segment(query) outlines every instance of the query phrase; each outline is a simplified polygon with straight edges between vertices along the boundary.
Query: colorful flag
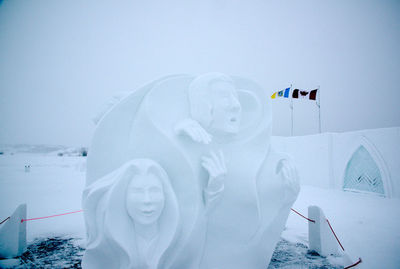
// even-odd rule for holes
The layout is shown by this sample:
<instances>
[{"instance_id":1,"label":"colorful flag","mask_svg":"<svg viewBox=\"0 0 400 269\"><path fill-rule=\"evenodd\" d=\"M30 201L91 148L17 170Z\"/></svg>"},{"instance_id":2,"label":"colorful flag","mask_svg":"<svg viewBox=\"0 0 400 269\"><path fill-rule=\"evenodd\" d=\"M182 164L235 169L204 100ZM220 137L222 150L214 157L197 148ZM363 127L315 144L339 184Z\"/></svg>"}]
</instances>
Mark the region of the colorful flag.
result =
<instances>
[{"instance_id":1,"label":"colorful flag","mask_svg":"<svg viewBox=\"0 0 400 269\"><path fill-rule=\"evenodd\" d=\"M275 99L277 97L289 98L290 88L286 88L285 90L282 90L274 93L271 97L273 99Z\"/></svg>"},{"instance_id":2,"label":"colorful flag","mask_svg":"<svg viewBox=\"0 0 400 269\"><path fill-rule=\"evenodd\" d=\"M317 93L318 89L315 89L311 91L307 91L303 90L295 89L292 94L292 98L304 99L315 100L317 99Z\"/></svg>"}]
</instances>

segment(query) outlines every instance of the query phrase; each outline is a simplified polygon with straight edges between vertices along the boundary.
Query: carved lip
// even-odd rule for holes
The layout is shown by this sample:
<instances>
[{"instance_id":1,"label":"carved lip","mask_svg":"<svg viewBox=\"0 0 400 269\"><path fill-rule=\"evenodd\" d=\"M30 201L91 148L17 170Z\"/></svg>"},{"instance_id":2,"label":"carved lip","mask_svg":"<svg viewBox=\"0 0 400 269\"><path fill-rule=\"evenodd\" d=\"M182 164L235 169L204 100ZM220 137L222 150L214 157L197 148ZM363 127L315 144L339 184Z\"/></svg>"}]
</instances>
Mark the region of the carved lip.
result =
<instances>
[{"instance_id":1,"label":"carved lip","mask_svg":"<svg viewBox=\"0 0 400 269\"><path fill-rule=\"evenodd\" d=\"M146 216L152 216L150 215L154 214L155 210L145 209L146 210L141 210L141 213Z\"/></svg>"}]
</instances>

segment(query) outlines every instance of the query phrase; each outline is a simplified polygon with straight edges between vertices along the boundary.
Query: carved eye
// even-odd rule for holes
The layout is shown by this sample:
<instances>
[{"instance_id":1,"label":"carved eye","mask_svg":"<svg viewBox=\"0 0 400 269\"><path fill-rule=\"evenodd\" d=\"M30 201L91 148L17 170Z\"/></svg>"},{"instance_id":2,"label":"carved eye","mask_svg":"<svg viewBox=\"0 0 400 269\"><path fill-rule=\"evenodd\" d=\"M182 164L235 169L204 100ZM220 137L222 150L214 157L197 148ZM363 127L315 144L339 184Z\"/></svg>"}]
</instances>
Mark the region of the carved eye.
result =
<instances>
[{"instance_id":1,"label":"carved eye","mask_svg":"<svg viewBox=\"0 0 400 269\"><path fill-rule=\"evenodd\" d=\"M137 194L145 192L144 191L144 189L140 188L131 188L130 193Z\"/></svg>"},{"instance_id":2,"label":"carved eye","mask_svg":"<svg viewBox=\"0 0 400 269\"><path fill-rule=\"evenodd\" d=\"M149 192L153 194L157 194L162 192L160 188L156 187L151 187L149 190Z\"/></svg>"}]
</instances>

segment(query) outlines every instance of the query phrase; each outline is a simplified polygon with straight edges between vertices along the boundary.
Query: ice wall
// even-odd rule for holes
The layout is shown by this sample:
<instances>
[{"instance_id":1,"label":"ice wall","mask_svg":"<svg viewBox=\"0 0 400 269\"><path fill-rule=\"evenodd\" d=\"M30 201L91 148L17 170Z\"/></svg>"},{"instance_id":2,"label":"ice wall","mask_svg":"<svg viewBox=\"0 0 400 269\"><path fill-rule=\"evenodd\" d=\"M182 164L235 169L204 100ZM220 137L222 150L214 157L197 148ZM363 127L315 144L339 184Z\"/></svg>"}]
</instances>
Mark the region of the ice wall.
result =
<instances>
[{"instance_id":1,"label":"ice wall","mask_svg":"<svg viewBox=\"0 0 400 269\"><path fill-rule=\"evenodd\" d=\"M385 197L400 197L400 127L394 127L392 128L387 128L363 130L353 132L337 133L326 133L306 136L290 137L272 137L272 144L277 150L285 152L292 156L293 160L298 164L299 173L301 184L327 188L342 189L344 176L347 164L356 150L361 146L365 147L379 168L385 188Z\"/></svg>"}]
</instances>

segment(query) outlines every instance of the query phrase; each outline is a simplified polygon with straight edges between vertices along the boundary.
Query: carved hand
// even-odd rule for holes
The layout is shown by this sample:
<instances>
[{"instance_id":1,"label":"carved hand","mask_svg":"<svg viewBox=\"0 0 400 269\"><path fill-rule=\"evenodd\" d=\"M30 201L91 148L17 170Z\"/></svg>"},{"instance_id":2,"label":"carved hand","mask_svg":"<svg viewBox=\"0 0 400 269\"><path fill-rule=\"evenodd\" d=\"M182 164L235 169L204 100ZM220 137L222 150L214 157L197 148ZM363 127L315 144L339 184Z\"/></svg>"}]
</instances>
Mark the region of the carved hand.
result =
<instances>
[{"instance_id":1,"label":"carved hand","mask_svg":"<svg viewBox=\"0 0 400 269\"><path fill-rule=\"evenodd\" d=\"M179 135L183 134L188 136L193 140L196 142L205 144L209 144L211 141L211 135L196 121L192 119L185 119L177 124L175 127L175 133Z\"/></svg>"},{"instance_id":2,"label":"carved hand","mask_svg":"<svg viewBox=\"0 0 400 269\"><path fill-rule=\"evenodd\" d=\"M291 162L286 159L281 159L278 163L276 170L277 174L280 174L282 180L285 188L285 192L288 199L294 198L295 199L300 189L298 174L296 169Z\"/></svg>"},{"instance_id":3,"label":"carved hand","mask_svg":"<svg viewBox=\"0 0 400 269\"><path fill-rule=\"evenodd\" d=\"M216 153L212 151L209 156L203 156L201 160L201 163L204 168L208 171L209 175L209 179L207 187L207 191L210 192L217 192L223 189L224 185L224 181L227 173L227 169L225 163L224 155L223 155L222 151L218 151L218 153Z\"/></svg>"}]
</instances>

